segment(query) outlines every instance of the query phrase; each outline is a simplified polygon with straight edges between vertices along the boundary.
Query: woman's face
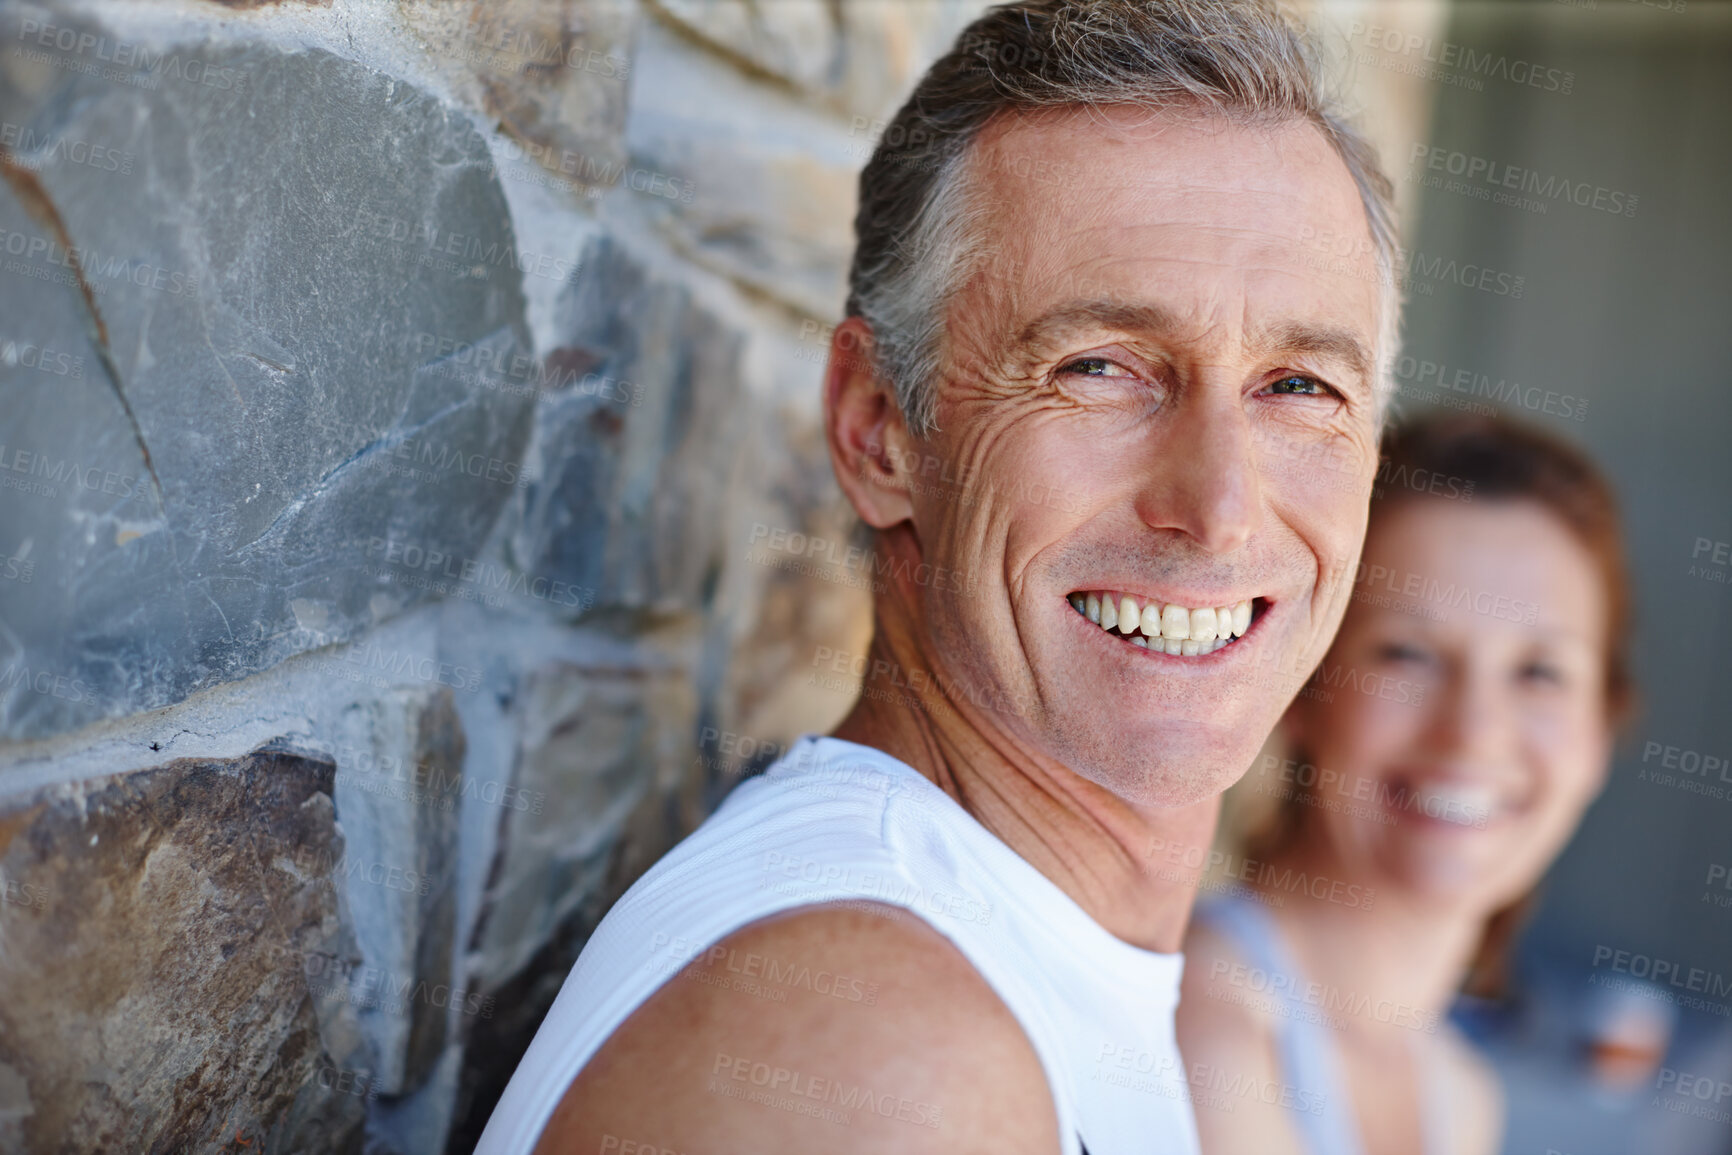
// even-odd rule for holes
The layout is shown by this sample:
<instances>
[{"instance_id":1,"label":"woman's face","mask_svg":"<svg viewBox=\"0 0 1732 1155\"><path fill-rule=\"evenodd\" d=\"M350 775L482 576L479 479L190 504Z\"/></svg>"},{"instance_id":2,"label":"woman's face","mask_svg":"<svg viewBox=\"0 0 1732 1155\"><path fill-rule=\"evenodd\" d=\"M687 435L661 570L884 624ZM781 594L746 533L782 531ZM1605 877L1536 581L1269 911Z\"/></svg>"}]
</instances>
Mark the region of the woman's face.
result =
<instances>
[{"instance_id":1,"label":"woman's face","mask_svg":"<svg viewBox=\"0 0 1732 1155\"><path fill-rule=\"evenodd\" d=\"M1287 732L1316 768L1321 805L1309 810L1310 833L1327 839L1330 859L1349 879L1404 892L1412 898L1494 908L1527 891L1558 852L1605 779L1611 735L1604 707L1605 593L1591 556L1561 521L1536 502L1414 498L1381 512L1372 521L1351 606L1320 673L1319 689L1297 701L1286 719Z\"/></svg>"}]
</instances>

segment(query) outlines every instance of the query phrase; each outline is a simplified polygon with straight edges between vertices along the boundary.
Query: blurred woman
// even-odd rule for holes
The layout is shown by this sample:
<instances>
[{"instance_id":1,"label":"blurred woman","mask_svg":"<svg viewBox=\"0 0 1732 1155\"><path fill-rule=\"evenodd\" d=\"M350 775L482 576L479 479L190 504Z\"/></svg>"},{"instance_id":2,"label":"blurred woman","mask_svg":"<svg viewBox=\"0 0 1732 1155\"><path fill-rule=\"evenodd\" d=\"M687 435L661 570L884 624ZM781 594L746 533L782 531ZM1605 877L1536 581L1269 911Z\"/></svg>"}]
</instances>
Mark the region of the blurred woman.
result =
<instances>
[{"instance_id":1,"label":"blurred woman","mask_svg":"<svg viewBox=\"0 0 1732 1155\"><path fill-rule=\"evenodd\" d=\"M1198 906L1188 941L1179 1027L1205 1155L1484 1155L1499 1149L1503 1109L1495 1076L1445 1018L1470 969L1484 970L1507 946L1516 914L1605 781L1615 729L1629 708L1627 583L1614 501L1608 484L1580 453L1551 437L1498 420L1451 417L1419 421L1388 436L1352 601L1329 654L1290 708L1280 730L1289 757L1264 757L1239 788L1281 799L1229 866L1242 886Z\"/></svg>"}]
</instances>

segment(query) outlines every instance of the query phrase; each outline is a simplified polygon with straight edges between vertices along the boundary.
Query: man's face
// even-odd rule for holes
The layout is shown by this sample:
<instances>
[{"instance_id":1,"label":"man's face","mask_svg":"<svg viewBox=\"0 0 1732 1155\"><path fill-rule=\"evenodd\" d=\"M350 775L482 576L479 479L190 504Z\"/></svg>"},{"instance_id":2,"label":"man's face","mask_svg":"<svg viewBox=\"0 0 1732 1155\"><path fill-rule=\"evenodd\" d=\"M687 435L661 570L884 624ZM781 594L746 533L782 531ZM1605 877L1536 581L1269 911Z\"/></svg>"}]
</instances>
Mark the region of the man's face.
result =
<instances>
[{"instance_id":1,"label":"man's face","mask_svg":"<svg viewBox=\"0 0 1732 1155\"><path fill-rule=\"evenodd\" d=\"M974 203L984 211L984 255L946 313L947 348L934 434L903 458L944 465L911 478L912 527L924 560L974 582L970 594L927 589L919 605L933 667L964 685L992 692L975 720L1030 755L1054 759L1134 804L1182 805L1219 792L1239 777L1330 640L1348 602L1377 461L1372 359L1378 320L1378 284L1361 268L1334 272L1301 237L1370 237L1353 178L1319 132L1306 124L1245 128L1208 115L1065 111L995 123L976 144ZM1123 611L1128 596L1136 621L1109 630L1089 619L1090 598ZM1249 603L1253 616L1242 637L1217 618L1212 642L1205 613Z\"/></svg>"}]
</instances>

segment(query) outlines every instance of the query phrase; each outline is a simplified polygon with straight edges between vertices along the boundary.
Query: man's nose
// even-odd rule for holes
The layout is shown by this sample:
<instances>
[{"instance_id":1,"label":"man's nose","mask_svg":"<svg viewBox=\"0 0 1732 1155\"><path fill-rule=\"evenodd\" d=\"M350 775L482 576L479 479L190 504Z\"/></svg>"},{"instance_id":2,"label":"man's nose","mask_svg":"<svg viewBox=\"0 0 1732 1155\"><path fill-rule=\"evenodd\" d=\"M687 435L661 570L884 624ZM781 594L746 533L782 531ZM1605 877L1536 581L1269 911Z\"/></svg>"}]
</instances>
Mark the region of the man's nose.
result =
<instances>
[{"instance_id":1,"label":"man's nose","mask_svg":"<svg viewBox=\"0 0 1732 1155\"><path fill-rule=\"evenodd\" d=\"M1222 397L1188 399L1178 405L1168 422L1152 435L1145 480L1136 496L1138 516L1153 529L1179 529L1209 553L1225 554L1241 548L1260 527L1262 514L1261 483L1249 420L1241 407Z\"/></svg>"}]
</instances>

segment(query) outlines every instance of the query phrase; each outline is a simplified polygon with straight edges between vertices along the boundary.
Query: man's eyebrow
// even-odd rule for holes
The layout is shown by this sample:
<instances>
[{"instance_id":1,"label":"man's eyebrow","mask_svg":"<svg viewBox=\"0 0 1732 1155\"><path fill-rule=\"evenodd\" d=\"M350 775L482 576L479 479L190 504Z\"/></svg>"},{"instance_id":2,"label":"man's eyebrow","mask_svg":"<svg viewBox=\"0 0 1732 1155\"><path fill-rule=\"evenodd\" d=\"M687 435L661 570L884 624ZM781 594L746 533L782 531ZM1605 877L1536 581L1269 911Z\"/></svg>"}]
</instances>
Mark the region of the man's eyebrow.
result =
<instances>
[{"instance_id":1,"label":"man's eyebrow","mask_svg":"<svg viewBox=\"0 0 1732 1155\"><path fill-rule=\"evenodd\" d=\"M1307 353L1336 360L1343 363L1358 376L1368 379L1372 373L1373 358L1369 349L1352 329L1332 325L1295 321L1275 325L1258 331L1247 338L1248 349L1254 353L1290 352Z\"/></svg>"},{"instance_id":2,"label":"man's eyebrow","mask_svg":"<svg viewBox=\"0 0 1732 1155\"><path fill-rule=\"evenodd\" d=\"M1065 302L1026 323L1018 337L1019 346L1037 345L1078 330L1107 329L1162 337L1182 330L1177 313L1161 306L1096 299ZM1247 338L1247 350L1253 354L1282 353L1307 353L1340 361L1356 374L1365 378L1371 377L1373 358L1370 350L1353 329L1314 322L1292 321L1264 327Z\"/></svg>"},{"instance_id":3,"label":"man's eyebrow","mask_svg":"<svg viewBox=\"0 0 1732 1155\"><path fill-rule=\"evenodd\" d=\"M1065 302L1029 321L1020 332L1016 343L1024 346L1040 344L1075 330L1104 328L1128 332L1163 334L1177 330L1176 315L1169 310L1152 304L1129 304L1110 300L1097 299Z\"/></svg>"}]
</instances>

